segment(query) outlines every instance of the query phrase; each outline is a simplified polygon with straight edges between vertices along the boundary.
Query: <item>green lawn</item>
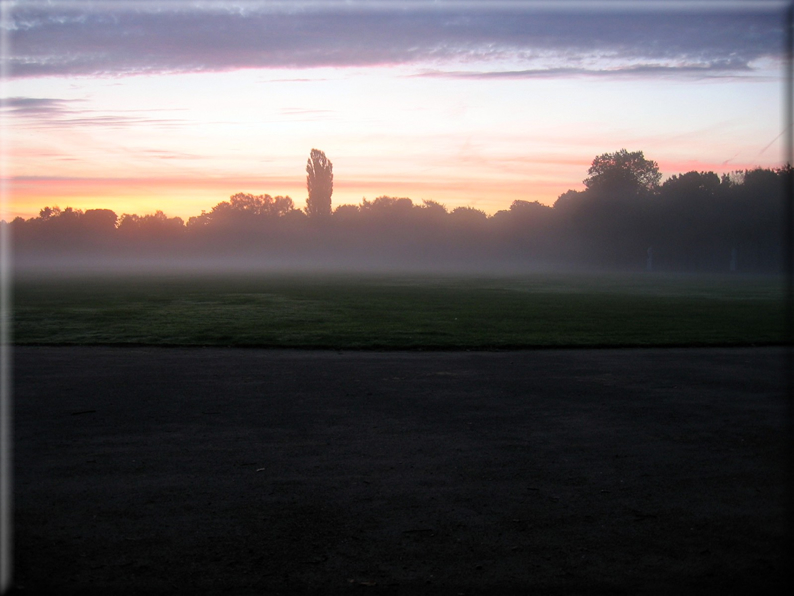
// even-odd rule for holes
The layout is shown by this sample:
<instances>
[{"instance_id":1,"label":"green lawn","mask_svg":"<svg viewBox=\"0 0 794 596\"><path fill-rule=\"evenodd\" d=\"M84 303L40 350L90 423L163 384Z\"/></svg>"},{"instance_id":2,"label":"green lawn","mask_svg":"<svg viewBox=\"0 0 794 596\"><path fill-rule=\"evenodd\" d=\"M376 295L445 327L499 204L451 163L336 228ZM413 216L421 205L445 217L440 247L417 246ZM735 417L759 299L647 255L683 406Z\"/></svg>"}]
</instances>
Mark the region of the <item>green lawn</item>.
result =
<instances>
[{"instance_id":1,"label":"green lawn","mask_svg":"<svg viewBox=\"0 0 794 596\"><path fill-rule=\"evenodd\" d=\"M537 274L520 277L319 276L153 277L18 279L13 286L13 341L17 344L116 344L249 346L372 349L484 349L567 346L720 345L784 343L785 336L784 283L783 279L736 276L610 275L556 275Z\"/></svg>"}]
</instances>

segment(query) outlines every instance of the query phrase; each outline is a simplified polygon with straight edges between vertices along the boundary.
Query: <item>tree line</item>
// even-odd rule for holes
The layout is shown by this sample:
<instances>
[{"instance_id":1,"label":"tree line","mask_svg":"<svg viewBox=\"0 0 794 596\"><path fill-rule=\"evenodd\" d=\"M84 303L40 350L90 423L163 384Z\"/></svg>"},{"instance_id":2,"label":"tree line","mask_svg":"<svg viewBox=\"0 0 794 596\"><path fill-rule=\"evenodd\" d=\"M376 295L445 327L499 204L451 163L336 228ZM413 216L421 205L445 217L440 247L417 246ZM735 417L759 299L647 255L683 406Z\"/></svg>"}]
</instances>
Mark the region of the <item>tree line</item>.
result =
<instances>
[{"instance_id":1,"label":"tree line","mask_svg":"<svg viewBox=\"0 0 794 596\"><path fill-rule=\"evenodd\" d=\"M725 174L691 171L662 181L658 166L639 151L606 153L594 158L582 191L568 190L551 207L535 201L515 200L509 208L491 215L470 206L450 209L430 199L415 204L410 198L382 196L353 205L332 206L333 166L322 151L313 149L307 162L307 207L299 209L290 197L239 193L186 221L157 212L148 215L118 214L108 209L42 208L38 217L12 220L10 228L15 261L22 267L75 259L102 260L108 265L146 259L175 263L201 260L232 268L327 267L340 268L468 269L518 271L536 267L576 267L620 270L778 272L783 268L785 200L793 168L759 168Z\"/></svg>"}]
</instances>

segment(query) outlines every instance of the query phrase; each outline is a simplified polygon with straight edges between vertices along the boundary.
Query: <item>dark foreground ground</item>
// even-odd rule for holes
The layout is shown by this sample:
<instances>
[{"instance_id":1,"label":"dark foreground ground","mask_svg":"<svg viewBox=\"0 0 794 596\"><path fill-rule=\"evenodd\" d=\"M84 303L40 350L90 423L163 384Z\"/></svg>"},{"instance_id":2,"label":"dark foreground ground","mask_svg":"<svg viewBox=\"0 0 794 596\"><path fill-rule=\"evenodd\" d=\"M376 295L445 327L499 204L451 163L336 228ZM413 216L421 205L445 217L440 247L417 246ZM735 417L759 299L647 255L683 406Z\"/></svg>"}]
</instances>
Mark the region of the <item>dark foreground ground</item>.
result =
<instances>
[{"instance_id":1,"label":"dark foreground ground","mask_svg":"<svg viewBox=\"0 0 794 596\"><path fill-rule=\"evenodd\" d=\"M354 353L216 349L78 348L27 347L14 349L15 592L240 594L317 593L383 594L580 593L782 593L791 559L787 558L785 352L780 348L601 350L559 350L489 353Z\"/></svg>"}]
</instances>

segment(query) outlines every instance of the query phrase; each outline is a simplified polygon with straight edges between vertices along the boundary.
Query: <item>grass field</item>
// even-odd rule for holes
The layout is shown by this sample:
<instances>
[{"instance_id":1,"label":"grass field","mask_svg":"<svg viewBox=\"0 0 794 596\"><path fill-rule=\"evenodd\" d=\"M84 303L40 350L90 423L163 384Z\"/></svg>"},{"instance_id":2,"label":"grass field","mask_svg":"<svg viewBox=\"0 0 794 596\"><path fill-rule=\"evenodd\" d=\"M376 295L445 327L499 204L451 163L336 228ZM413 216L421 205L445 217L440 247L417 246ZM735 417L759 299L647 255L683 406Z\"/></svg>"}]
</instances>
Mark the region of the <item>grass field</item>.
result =
<instances>
[{"instance_id":1,"label":"grass field","mask_svg":"<svg viewBox=\"0 0 794 596\"><path fill-rule=\"evenodd\" d=\"M13 341L17 344L50 344L79 345L104 344L209 346L248 346L353 349L494 349L572 346L740 345L784 343L785 338L785 288L783 279L735 276L611 275L566 275L537 274L520 277L298 276L132 277L17 278L13 288Z\"/></svg>"}]
</instances>

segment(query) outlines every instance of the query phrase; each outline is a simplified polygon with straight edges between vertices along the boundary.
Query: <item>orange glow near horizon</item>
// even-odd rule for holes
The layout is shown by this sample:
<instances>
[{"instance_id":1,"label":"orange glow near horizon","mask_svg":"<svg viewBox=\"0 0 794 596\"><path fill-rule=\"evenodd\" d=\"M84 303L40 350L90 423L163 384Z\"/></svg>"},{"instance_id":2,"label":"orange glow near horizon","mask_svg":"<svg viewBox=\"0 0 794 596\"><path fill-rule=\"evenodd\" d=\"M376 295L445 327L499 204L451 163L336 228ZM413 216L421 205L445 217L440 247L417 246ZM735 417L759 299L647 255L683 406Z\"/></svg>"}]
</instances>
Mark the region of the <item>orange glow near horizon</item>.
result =
<instances>
[{"instance_id":1,"label":"orange glow near horizon","mask_svg":"<svg viewBox=\"0 0 794 596\"><path fill-rule=\"evenodd\" d=\"M4 96L29 101L3 113L4 137L11 154L5 172L8 192L3 219L35 217L44 206L113 209L117 214L162 212L188 220L238 192L290 196L298 209L306 206L305 164L311 148L323 149L334 166L334 205L354 204L383 195L438 201L450 209L468 205L492 214L520 199L550 205L567 189L580 190L594 156L626 148L658 162L664 178L691 170L723 172L783 165L782 108L779 80L670 81L647 79L613 82L571 79L465 80L412 77L397 67L303 69L298 80L291 70L243 70L220 73L165 74L122 77L47 77L5 81Z\"/></svg>"},{"instance_id":2,"label":"orange glow near horizon","mask_svg":"<svg viewBox=\"0 0 794 596\"><path fill-rule=\"evenodd\" d=\"M184 219L200 214L202 210L209 211L213 206L237 192L248 192L265 195L265 191L250 190L261 185L261 181L242 181L237 184L228 180L200 179L131 179L34 179L12 180L6 185L12 198L6 216L9 220L18 217L28 218L36 216L44 206L70 207L83 210L98 208L112 209L120 216L125 213L143 215L153 213L159 209L171 217L178 216Z\"/></svg>"},{"instance_id":3,"label":"orange glow near horizon","mask_svg":"<svg viewBox=\"0 0 794 596\"><path fill-rule=\"evenodd\" d=\"M71 207L77 209L109 208L120 216L126 213L144 215L160 210L170 217L178 216L186 220L210 209L237 192L290 196L298 209L305 207L306 194L305 181L297 177L231 178L40 178L9 179L6 185L10 198L4 218L9 221L17 217L26 219L37 216L44 206ZM552 206L559 195L569 190L581 190L590 164L571 158L567 164L550 160L532 165L536 168L558 166L558 170L570 174L571 183L555 178L535 180L531 185L520 180L481 181L463 177L458 180L435 180L428 176L411 179L387 178L376 180L365 178L336 178L332 205L359 204L363 198L372 200L379 196L407 197L420 206L423 200L432 200L443 204L450 210L460 206L476 207L490 215L509 206L515 200L537 201ZM673 175L693 171L713 171L718 175L760 167L755 163L706 163L695 160L664 161L659 164L664 180Z\"/></svg>"},{"instance_id":4,"label":"orange glow near horizon","mask_svg":"<svg viewBox=\"0 0 794 596\"><path fill-rule=\"evenodd\" d=\"M270 176L259 178L158 177L100 178L48 178L22 177L6 180L7 200L4 220L36 217L44 206L71 207L77 209L109 208L120 216L125 213L146 214L161 210L169 216L178 216L186 220L208 210L237 192L290 196L298 209L304 207L306 196L305 180L298 176ZM516 200L536 201L551 206L560 195L568 190L583 190L590 162L572 159L567 163L533 163L529 166L543 173L529 181L518 178L480 179L462 174L456 179L447 176L437 179L427 174L404 178L385 176L376 180L363 176L342 176L335 172L333 205L359 204L363 198L372 200L379 196L409 197L418 206L424 200L432 200L443 204L450 210L460 206L476 207L490 215L507 208ZM689 159L678 161L658 161L664 180L673 175L693 171L711 171L721 174L763 167L779 167L783 162L761 165L751 162L710 163Z\"/></svg>"},{"instance_id":5,"label":"orange glow near horizon","mask_svg":"<svg viewBox=\"0 0 794 596\"><path fill-rule=\"evenodd\" d=\"M205 211L238 192L291 196L297 209L305 206L306 189L297 184L289 185L287 181L192 179L24 179L9 181L7 186L12 202L4 217L9 221L17 217L26 219L37 216L44 206L70 207L83 210L98 208L112 209L120 216L125 213L146 214L161 210L171 217L178 216L186 220ZM529 192L525 185L504 183L497 188L492 185L478 185L469 181L446 183L424 181L390 180L375 181L366 180L349 180L334 183L333 205L360 204L362 199L372 200L383 195L411 198L415 204L421 205L423 200L432 200L443 204L450 210L460 206L471 206L482 210L490 215L501 209L506 209L515 200L535 200L551 206L562 191L558 183L539 183ZM570 187L581 188L581 184Z\"/></svg>"}]
</instances>

